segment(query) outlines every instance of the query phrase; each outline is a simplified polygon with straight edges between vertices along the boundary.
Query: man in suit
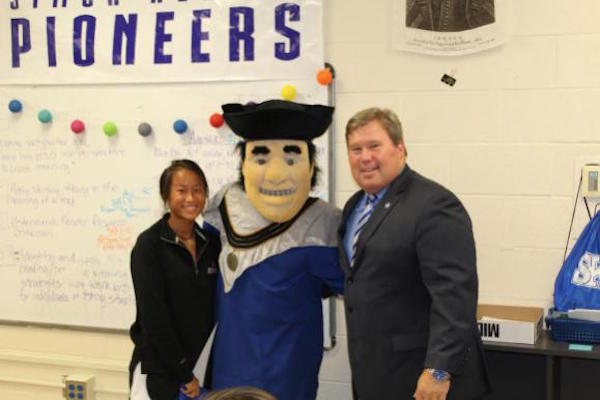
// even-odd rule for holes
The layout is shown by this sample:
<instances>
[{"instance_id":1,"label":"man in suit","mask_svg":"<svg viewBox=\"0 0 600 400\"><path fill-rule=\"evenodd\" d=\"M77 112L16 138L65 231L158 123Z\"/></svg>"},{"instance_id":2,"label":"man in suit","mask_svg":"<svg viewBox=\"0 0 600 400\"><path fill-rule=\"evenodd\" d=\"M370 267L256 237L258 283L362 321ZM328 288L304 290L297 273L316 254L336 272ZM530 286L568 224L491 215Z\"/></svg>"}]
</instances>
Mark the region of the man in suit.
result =
<instances>
[{"instance_id":1,"label":"man in suit","mask_svg":"<svg viewBox=\"0 0 600 400\"><path fill-rule=\"evenodd\" d=\"M346 127L346 138L350 168L355 181L362 189L353 195L345 205L339 231L340 261L346 277L344 294L351 371L355 400L412 400L478 399L488 391L489 385L476 319L478 289L475 249L470 219L462 204L450 191L412 170L406 163L407 154L400 123L393 111L371 108L359 112L350 119Z\"/></svg>"}]
</instances>

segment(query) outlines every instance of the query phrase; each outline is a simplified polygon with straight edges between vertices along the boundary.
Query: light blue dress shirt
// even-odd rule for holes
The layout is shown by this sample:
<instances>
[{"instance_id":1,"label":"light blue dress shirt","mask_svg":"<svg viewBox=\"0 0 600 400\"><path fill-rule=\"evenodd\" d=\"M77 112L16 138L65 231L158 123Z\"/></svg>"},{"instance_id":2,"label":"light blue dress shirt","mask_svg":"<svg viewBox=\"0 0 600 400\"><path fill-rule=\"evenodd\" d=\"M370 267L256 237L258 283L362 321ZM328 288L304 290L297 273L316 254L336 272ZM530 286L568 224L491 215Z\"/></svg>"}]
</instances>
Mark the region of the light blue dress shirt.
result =
<instances>
[{"instance_id":1,"label":"light blue dress shirt","mask_svg":"<svg viewBox=\"0 0 600 400\"><path fill-rule=\"evenodd\" d=\"M367 194L364 192L362 197L359 201L350 215L346 223L346 228L343 240L344 247L348 260L351 260L352 256L352 243L355 232L357 228L358 217L362 214L366 206ZM378 204L384 196L390 186L388 185L376 193L377 198L373 204L374 210Z\"/></svg>"}]
</instances>

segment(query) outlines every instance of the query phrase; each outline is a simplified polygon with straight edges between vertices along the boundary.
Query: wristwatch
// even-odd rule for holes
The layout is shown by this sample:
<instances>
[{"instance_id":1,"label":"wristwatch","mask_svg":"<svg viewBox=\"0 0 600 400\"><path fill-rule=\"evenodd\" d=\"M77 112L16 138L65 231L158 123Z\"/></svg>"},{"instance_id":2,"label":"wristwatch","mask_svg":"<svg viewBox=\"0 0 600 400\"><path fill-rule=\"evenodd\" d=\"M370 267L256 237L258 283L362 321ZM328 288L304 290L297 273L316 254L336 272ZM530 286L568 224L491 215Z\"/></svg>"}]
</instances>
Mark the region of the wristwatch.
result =
<instances>
[{"instance_id":1,"label":"wristwatch","mask_svg":"<svg viewBox=\"0 0 600 400\"><path fill-rule=\"evenodd\" d=\"M428 368L424 370L431 375L437 383L438 382L444 382L450 379L450 373L446 371L432 368Z\"/></svg>"}]
</instances>

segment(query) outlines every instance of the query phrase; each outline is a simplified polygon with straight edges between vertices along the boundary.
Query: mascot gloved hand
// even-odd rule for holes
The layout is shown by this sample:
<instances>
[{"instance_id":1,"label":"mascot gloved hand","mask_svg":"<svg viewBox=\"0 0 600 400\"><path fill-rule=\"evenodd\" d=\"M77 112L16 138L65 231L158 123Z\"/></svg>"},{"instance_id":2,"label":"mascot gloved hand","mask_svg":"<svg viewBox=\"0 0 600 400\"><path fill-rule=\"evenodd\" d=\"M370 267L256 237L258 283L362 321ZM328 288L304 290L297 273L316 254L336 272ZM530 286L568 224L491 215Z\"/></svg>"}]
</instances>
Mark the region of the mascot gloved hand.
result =
<instances>
[{"instance_id":1,"label":"mascot gloved hand","mask_svg":"<svg viewBox=\"0 0 600 400\"><path fill-rule=\"evenodd\" d=\"M341 293L343 286L343 273L339 267L336 243L336 231L340 218L340 211L323 201L308 195L315 184L318 170L315 164L316 150L312 140L325 132L331 122L333 108L320 105L310 105L278 100L271 100L258 104L223 104L223 116L232 131L243 139L238 145L241 161L239 181L225 186L211 201L204 215L205 222L219 229L223 248L220 256L217 295L217 328L213 345L211 372L212 389L242 386L253 386L263 389L284 400L304 400L316 398L323 343L322 293Z\"/></svg>"}]
</instances>

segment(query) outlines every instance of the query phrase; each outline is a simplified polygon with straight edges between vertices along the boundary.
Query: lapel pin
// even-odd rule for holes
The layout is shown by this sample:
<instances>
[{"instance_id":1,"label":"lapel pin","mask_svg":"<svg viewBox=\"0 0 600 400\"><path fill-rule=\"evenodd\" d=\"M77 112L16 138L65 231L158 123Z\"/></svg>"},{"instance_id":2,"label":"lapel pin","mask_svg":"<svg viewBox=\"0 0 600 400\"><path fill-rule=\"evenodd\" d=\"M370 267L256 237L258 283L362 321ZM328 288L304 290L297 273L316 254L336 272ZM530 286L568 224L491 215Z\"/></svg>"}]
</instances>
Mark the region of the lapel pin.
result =
<instances>
[{"instance_id":1,"label":"lapel pin","mask_svg":"<svg viewBox=\"0 0 600 400\"><path fill-rule=\"evenodd\" d=\"M388 202L386 202L384 206L386 209L390 207L390 203Z\"/></svg>"}]
</instances>

